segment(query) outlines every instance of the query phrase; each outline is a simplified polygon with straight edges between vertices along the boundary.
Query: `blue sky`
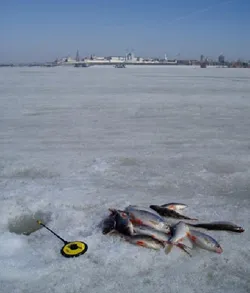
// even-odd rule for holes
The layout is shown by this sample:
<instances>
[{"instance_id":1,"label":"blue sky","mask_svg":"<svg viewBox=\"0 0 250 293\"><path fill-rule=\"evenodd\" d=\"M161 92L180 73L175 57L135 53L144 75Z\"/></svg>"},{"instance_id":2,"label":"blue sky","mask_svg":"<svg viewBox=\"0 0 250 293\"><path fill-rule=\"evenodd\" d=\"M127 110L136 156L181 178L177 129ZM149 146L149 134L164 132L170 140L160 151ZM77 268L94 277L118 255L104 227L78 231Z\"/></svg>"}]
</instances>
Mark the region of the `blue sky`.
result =
<instances>
[{"instance_id":1,"label":"blue sky","mask_svg":"<svg viewBox=\"0 0 250 293\"><path fill-rule=\"evenodd\" d=\"M126 51L133 49L136 55L162 57L166 52L169 58L173 58L179 53L181 58L199 58L200 54L210 57L217 57L220 52L224 53L227 59L242 58L250 59L250 39L249 35L250 25L250 0L234 0L230 1L208 0L125 0L18 0L0 0L0 62L51 61L59 57L70 55L74 57L78 48L82 57L93 53L97 55L124 55Z\"/></svg>"}]
</instances>

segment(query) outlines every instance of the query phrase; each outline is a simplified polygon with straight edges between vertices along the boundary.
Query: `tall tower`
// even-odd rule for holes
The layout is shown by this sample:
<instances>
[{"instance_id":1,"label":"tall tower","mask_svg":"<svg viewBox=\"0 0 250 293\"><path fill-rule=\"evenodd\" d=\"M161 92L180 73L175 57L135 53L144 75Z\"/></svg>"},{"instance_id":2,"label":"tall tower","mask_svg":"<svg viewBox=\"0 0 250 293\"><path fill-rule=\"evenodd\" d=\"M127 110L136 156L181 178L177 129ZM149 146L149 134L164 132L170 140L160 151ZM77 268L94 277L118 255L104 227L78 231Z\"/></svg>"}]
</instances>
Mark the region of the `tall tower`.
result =
<instances>
[{"instance_id":1,"label":"tall tower","mask_svg":"<svg viewBox=\"0 0 250 293\"><path fill-rule=\"evenodd\" d=\"M76 55L76 61L79 62L80 61L79 50L77 50Z\"/></svg>"}]
</instances>

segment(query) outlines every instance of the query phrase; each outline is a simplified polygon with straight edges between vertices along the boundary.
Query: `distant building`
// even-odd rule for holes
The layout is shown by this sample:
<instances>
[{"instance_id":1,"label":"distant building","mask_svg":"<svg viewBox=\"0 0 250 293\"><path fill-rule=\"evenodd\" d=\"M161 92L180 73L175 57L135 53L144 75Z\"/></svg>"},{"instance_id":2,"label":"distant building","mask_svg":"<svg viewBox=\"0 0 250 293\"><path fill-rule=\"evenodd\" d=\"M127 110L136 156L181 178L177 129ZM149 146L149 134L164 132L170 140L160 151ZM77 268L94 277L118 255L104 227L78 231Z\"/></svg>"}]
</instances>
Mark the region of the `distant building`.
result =
<instances>
[{"instance_id":1,"label":"distant building","mask_svg":"<svg viewBox=\"0 0 250 293\"><path fill-rule=\"evenodd\" d=\"M133 62L137 61L136 60L136 58L133 52L129 52L131 53L126 54L126 61Z\"/></svg>"},{"instance_id":2,"label":"distant building","mask_svg":"<svg viewBox=\"0 0 250 293\"><path fill-rule=\"evenodd\" d=\"M225 58L223 54L220 54L218 58L218 61L220 65L224 65L225 63Z\"/></svg>"}]
</instances>

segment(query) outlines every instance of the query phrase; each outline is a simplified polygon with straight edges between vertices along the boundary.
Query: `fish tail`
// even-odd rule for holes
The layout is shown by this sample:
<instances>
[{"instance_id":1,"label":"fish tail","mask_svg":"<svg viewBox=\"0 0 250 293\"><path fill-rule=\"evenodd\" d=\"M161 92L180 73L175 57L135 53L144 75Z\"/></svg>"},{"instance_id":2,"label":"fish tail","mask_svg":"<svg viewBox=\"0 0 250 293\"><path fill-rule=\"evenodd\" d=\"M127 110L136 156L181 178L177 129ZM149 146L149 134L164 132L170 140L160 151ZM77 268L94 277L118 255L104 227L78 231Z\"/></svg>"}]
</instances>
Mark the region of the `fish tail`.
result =
<instances>
[{"instance_id":1,"label":"fish tail","mask_svg":"<svg viewBox=\"0 0 250 293\"><path fill-rule=\"evenodd\" d=\"M173 244L168 244L165 249L164 251L166 255L167 253L167 255L172 251L173 245Z\"/></svg>"}]
</instances>

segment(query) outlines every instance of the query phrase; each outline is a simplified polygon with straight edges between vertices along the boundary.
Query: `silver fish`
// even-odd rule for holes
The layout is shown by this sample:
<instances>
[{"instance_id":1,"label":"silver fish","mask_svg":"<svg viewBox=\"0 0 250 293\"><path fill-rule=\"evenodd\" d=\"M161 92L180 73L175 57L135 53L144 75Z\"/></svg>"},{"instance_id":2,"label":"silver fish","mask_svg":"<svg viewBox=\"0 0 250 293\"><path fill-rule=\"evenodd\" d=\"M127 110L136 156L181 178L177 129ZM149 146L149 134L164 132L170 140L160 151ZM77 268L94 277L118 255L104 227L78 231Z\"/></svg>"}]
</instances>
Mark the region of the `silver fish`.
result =
<instances>
[{"instance_id":1,"label":"silver fish","mask_svg":"<svg viewBox=\"0 0 250 293\"><path fill-rule=\"evenodd\" d=\"M186 238L188 234L187 234L189 231L189 227L183 222L181 221L171 227L171 232L172 236L169 238L168 243L169 244L166 250L166 253L170 253L173 247L173 245L176 245Z\"/></svg>"},{"instance_id":2,"label":"silver fish","mask_svg":"<svg viewBox=\"0 0 250 293\"><path fill-rule=\"evenodd\" d=\"M213 238L210 236L206 234L199 231L193 230L189 229L191 230L188 233L188 235L189 239L199 247L203 249L215 252L220 254L221 252L222 254L223 250L219 243Z\"/></svg>"},{"instance_id":3,"label":"silver fish","mask_svg":"<svg viewBox=\"0 0 250 293\"><path fill-rule=\"evenodd\" d=\"M182 221L179 222L171 227L171 233L172 235L169 240L169 243L176 243L182 240L186 237L188 232L189 232L189 227Z\"/></svg>"},{"instance_id":4,"label":"silver fish","mask_svg":"<svg viewBox=\"0 0 250 293\"><path fill-rule=\"evenodd\" d=\"M139 235L146 235L151 236L151 237L160 241L165 245L169 242L169 238L171 237L169 234L159 231L147 226L141 225L139 226L134 226L134 232ZM190 248L184 244L182 243L176 243L175 245L181 249L185 252L190 256L191 256L190 252L189 251ZM166 255L167 254L169 253L167 248L165 251Z\"/></svg>"},{"instance_id":5,"label":"silver fish","mask_svg":"<svg viewBox=\"0 0 250 293\"><path fill-rule=\"evenodd\" d=\"M144 247L153 249L158 250L165 247L164 243L163 242L156 239L148 235L132 235L134 236L126 237L125 238L126 240L131 243L137 245Z\"/></svg>"},{"instance_id":6,"label":"silver fish","mask_svg":"<svg viewBox=\"0 0 250 293\"><path fill-rule=\"evenodd\" d=\"M180 214L174 210L169 208L156 205L150 205L150 208L157 212L157 213L163 217L168 217L178 219L194 220L198 220L195 218L191 218L184 215Z\"/></svg>"},{"instance_id":7,"label":"silver fish","mask_svg":"<svg viewBox=\"0 0 250 293\"><path fill-rule=\"evenodd\" d=\"M184 209L188 207L186 204L180 203L169 203L161 205L161 207L165 207L172 210L177 211L183 210Z\"/></svg>"},{"instance_id":8,"label":"silver fish","mask_svg":"<svg viewBox=\"0 0 250 293\"><path fill-rule=\"evenodd\" d=\"M131 222L135 225L145 225L155 229L161 231L168 233L170 231L170 227L167 224L163 219L163 218L156 214L145 210L139 210L130 206L125 209L125 210L129 215Z\"/></svg>"},{"instance_id":9,"label":"silver fish","mask_svg":"<svg viewBox=\"0 0 250 293\"><path fill-rule=\"evenodd\" d=\"M153 229L153 228L148 226L142 225L134 226L134 231L136 234L143 235L147 235L153 237L154 239L158 239L160 241L164 242L168 242L170 235L161 231Z\"/></svg>"}]
</instances>

